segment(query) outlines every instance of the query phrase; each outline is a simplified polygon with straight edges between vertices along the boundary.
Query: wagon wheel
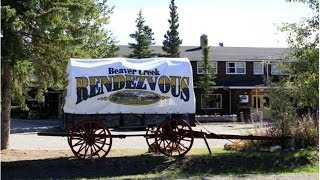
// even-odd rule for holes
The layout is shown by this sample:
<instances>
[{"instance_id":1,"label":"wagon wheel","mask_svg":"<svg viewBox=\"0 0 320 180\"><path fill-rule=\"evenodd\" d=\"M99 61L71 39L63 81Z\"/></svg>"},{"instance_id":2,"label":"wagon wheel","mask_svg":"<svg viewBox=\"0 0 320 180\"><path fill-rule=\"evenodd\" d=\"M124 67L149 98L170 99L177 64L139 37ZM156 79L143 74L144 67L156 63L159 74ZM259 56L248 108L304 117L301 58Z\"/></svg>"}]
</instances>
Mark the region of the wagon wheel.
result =
<instances>
[{"instance_id":1,"label":"wagon wheel","mask_svg":"<svg viewBox=\"0 0 320 180\"><path fill-rule=\"evenodd\" d=\"M112 139L110 131L101 123L96 121L83 121L76 126L69 132L68 137L68 142L71 149L75 156L76 156L81 159L95 159L104 158L109 152L111 148L112 143Z\"/></svg>"},{"instance_id":2,"label":"wagon wheel","mask_svg":"<svg viewBox=\"0 0 320 180\"><path fill-rule=\"evenodd\" d=\"M149 152L155 152L159 151L156 149L158 149L156 144L155 141L155 133L157 129L157 126L155 126L149 125L146 130L146 136L145 134L146 141L148 145L149 149Z\"/></svg>"},{"instance_id":3,"label":"wagon wheel","mask_svg":"<svg viewBox=\"0 0 320 180\"><path fill-rule=\"evenodd\" d=\"M170 119L172 120L163 121L165 122L161 123L157 130L155 135L156 143L158 150L162 153L167 156L182 156L186 154L191 148L193 144L194 138L193 132L191 126L185 120L179 119Z\"/></svg>"}]
</instances>

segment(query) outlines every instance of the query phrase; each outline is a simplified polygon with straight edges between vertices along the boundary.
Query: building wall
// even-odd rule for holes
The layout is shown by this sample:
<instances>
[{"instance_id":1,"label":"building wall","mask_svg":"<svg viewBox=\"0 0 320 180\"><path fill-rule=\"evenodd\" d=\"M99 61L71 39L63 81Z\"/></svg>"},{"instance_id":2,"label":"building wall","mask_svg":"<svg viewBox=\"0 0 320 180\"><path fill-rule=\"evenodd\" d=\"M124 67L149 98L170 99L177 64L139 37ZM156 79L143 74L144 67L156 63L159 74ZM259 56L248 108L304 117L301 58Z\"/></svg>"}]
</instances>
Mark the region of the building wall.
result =
<instances>
[{"instance_id":1,"label":"building wall","mask_svg":"<svg viewBox=\"0 0 320 180\"><path fill-rule=\"evenodd\" d=\"M279 76L272 76L270 66L264 66L264 74L258 75L254 74L254 61L246 61L246 74L226 74L226 62L244 62L242 61L217 61L217 68L218 68L215 81L217 88L214 94L222 94L222 109L208 109L206 114L219 114L223 115L230 114L237 114L239 118L242 112L247 119L250 114L250 110L252 110L252 96L256 94L255 90L255 86L259 85L260 86L265 84L265 79L269 78L276 82ZM201 75L197 74L197 61L190 61L193 69L193 76L195 89L196 101L196 114L205 114L205 110L201 108L201 91L197 84ZM239 95L248 95L249 101L248 103L239 103ZM252 87L249 89L245 89L242 87ZM267 94L266 90L262 94ZM258 94L261 95L260 89ZM232 89L228 88L232 87ZM235 87L239 87L238 89Z\"/></svg>"},{"instance_id":2,"label":"building wall","mask_svg":"<svg viewBox=\"0 0 320 180\"><path fill-rule=\"evenodd\" d=\"M217 63L218 71L217 69L216 79L215 81L217 86L243 86L257 84L263 84L265 79L267 78L267 76L266 72L267 72L266 68L264 68L264 74L262 75L255 75L253 72L253 63L255 62L246 62L246 74L226 74L226 62L228 62L229 61L218 61ZM191 61L191 64L193 69L194 83L196 87L198 80L199 82L199 76L202 76L198 74L197 73L197 62L195 61ZM231 61L229 62L234 62L235 61ZM270 72L269 75L270 77Z\"/></svg>"},{"instance_id":3,"label":"building wall","mask_svg":"<svg viewBox=\"0 0 320 180\"><path fill-rule=\"evenodd\" d=\"M196 101L196 114L206 114L213 115L215 114L220 115L224 115L229 114L230 101L229 100L229 92L223 89L217 89L212 93L215 94L221 94L222 96L222 105L221 109L208 109L206 110L201 108L201 91L199 88L195 88L194 91L195 91ZM207 113L204 112L207 111Z\"/></svg>"},{"instance_id":4,"label":"building wall","mask_svg":"<svg viewBox=\"0 0 320 180\"><path fill-rule=\"evenodd\" d=\"M245 86L257 84L263 84L264 82L265 75L255 75L253 72L253 62L246 62L246 74L226 74L226 62L218 62L218 72L216 80L217 80L217 85L228 86Z\"/></svg>"}]
</instances>

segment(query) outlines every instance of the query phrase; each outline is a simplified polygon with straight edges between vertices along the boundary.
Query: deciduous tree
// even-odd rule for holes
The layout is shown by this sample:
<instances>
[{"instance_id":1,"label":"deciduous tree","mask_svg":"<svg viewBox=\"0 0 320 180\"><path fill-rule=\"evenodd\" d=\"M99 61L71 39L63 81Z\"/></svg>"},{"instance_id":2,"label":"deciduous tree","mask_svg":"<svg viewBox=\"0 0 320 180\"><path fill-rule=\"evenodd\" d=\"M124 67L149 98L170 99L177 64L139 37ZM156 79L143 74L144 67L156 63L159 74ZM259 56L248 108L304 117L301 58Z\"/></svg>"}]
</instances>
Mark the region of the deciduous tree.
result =
<instances>
[{"instance_id":1,"label":"deciduous tree","mask_svg":"<svg viewBox=\"0 0 320 180\"><path fill-rule=\"evenodd\" d=\"M303 107L308 107L314 110L318 110L319 102L319 15L319 1L315 0L291 0L294 2L299 2L308 4L313 13L312 17L303 19L299 22L290 24L286 22L281 28L282 31L288 33L288 37L287 41L290 49L290 53L288 59L294 61L291 63L285 63L285 65L281 65L282 70L288 72L289 76L285 80L284 86L287 91L289 91L296 101L296 104Z\"/></svg>"},{"instance_id":2,"label":"deciduous tree","mask_svg":"<svg viewBox=\"0 0 320 180\"><path fill-rule=\"evenodd\" d=\"M309 109L309 115L317 113L319 106L319 15L319 0L289 0L289 2L298 2L307 4L314 14L313 17L303 19L299 22L295 23L286 23L279 29L289 35L287 40L290 52L287 58L291 63L279 63L280 70L285 72L289 75L281 77L280 82L270 84L271 88L270 97L271 106L275 119L274 128L270 129L270 134L293 137L297 144L304 148L308 146L318 146L319 138L318 134L319 130L318 125L318 118L313 118L316 116L298 117L297 114L297 106L307 108ZM301 135L305 133L305 137Z\"/></svg>"}]
</instances>

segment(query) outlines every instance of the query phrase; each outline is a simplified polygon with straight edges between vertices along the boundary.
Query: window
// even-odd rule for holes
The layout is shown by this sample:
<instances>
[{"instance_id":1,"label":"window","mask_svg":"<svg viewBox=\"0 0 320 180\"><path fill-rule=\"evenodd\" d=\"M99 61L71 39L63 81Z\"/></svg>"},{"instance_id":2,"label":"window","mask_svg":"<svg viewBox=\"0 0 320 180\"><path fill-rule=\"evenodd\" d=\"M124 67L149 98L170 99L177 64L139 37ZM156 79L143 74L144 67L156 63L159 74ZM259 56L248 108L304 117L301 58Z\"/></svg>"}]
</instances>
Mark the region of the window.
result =
<instances>
[{"instance_id":1,"label":"window","mask_svg":"<svg viewBox=\"0 0 320 180\"><path fill-rule=\"evenodd\" d=\"M271 75L288 75L288 72L284 71L286 70L282 70L278 67L280 66L276 63L271 63Z\"/></svg>"},{"instance_id":2,"label":"window","mask_svg":"<svg viewBox=\"0 0 320 180\"><path fill-rule=\"evenodd\" d=\"M244 62L227 62L226 67L226 74L246 74L246 63Z\"/></svg>"},{"instance_id":3,"label":"window","mask_svg":"<svg viewBox=\"0 0 320 180\"><path fill-rule=\"evenodd\" d=\"M203 65L204 65L203 61L198 61L197 64L197 74L202 74L204 73L204 69ZM212 69L215 75L216 73L217 75L217 62L212 62L211 60L210 64Z\"/></svg>"},{"instance_id":4,"label":"window","mask_svg":"<svg viewBox=\"0 0 320 180\"><path fill-rule=\"evenodd\" d=\"M201 98L201 109L222 109L222 95L220 94L210 94L208 99L205 99L202 93Z\"/></svg>"},{"instance_id":5,"label":"window","mask_svg":"<svg viewBox=\"0 0 320 180\"><path fill-rule=\"evenodd\" d=\"M280 75L280 73L278 65L274 63L272 63L271 66L271 75Z\"/></svg>"},{"instance_id":6,"label":"window","mask_svg":"<svg viewBox=\"0 0 320 180\"><path fill-rule=\"evenodd\" d=\"M255 75L259 75L264 74L264 67L262 62L254 62L253 66L253 70Z\"/></svg>"}]
</instances>

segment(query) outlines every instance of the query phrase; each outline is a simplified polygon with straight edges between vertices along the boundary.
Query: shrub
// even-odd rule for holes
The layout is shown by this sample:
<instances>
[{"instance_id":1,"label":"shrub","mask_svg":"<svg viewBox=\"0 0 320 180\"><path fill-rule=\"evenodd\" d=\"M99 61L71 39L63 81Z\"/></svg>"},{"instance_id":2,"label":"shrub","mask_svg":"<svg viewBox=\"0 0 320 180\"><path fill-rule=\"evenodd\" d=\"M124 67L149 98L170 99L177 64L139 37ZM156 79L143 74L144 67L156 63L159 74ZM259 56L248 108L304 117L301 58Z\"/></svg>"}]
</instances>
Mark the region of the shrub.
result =
<instances>
[{"instance_id":1,"label":"shrub","mask_svg":"<svg viewBox=\"0 0 320 180\"><path fill-rule=\"evenodd\" d=\"M292 136L295 141L295 143L296 147L301 148L305 148L319 146L319 126L317 120L318 119L314 119L310 116L302 116L304 117L300 118L296 121L296 125L292 127Z\"/></svg>"},{"instance_id":2,"label":"shrub","mask_svg":"<svg viewBox=\"0 0 320 180\"><path fill-rule=\"evenodd\" d=\"M276 141L260 140L235 142L231 144L225 145L225 150L254 150L258 149L263 150L269 149L270 147L279 145L285 148L299 148L297 149L317 147L319 146L319 129L318 118L312 118L312 116L305 116L299 117L291 116L286 113L282 115L282 119L279 119L269 127L267 129L263 130L256 131L254 135L261 136L280 137L285 136L289 136L294 140L285 141L284 145L281 141Z\"/></svg>"}]
</instances>

